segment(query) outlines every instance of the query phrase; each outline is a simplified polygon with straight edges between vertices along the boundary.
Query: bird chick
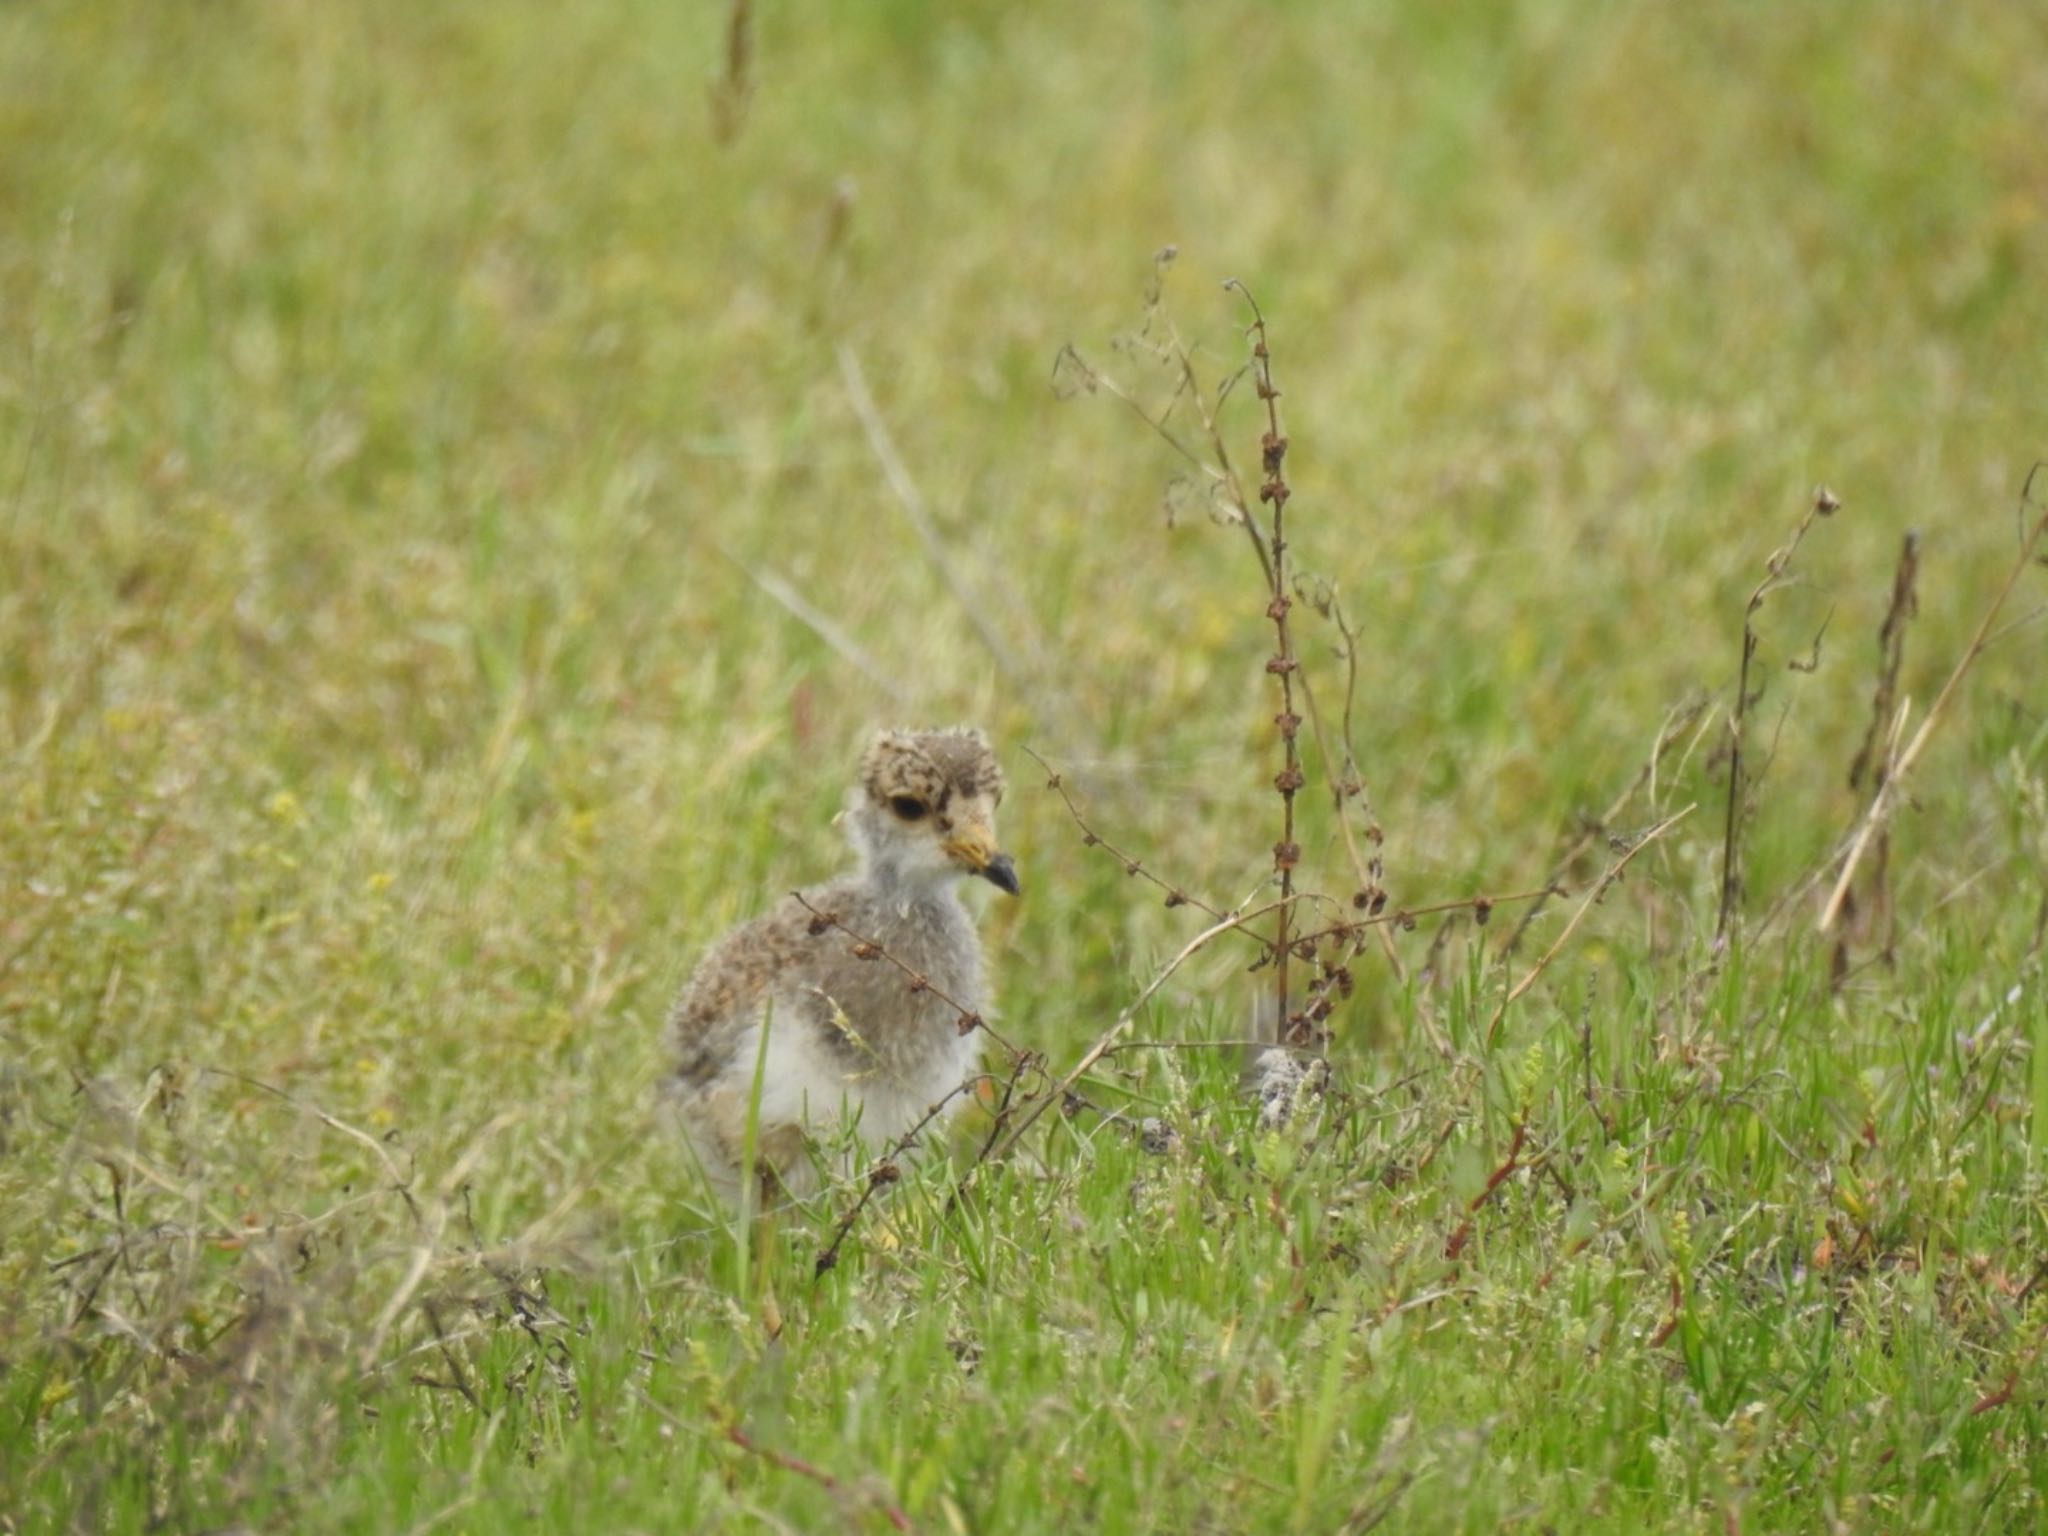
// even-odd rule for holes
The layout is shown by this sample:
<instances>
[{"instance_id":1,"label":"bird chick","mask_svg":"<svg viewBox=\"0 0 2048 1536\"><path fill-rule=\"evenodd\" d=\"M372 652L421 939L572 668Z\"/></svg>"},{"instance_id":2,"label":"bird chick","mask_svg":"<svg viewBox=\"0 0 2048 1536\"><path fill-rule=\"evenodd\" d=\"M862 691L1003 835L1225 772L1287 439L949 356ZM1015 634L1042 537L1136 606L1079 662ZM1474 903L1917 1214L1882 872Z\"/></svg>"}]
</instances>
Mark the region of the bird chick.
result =
<instances>
[{"instance_id":1,"label":"bird chick","mask_svg":"<svg viewBox=\"0 0 2048 1536\"><path fill-rule=\"evenodd\" d=\"M671 1091L686 1137L716 1193L735 1203L743 1181L748 1117L759 1074L754 1171L766 1187L804 1194L816 1184L809 1143L842 1137L871 1149L903 1134L975 1071L981 1043L946 998L977 1015L986 1008L979 937L959 893L964 877L980 876L1013 896L1020 890L1012 859L998 849L994 821L1005 783L988 741L978 730L882 731L869 744L840 821L857 856L855 871L783 901L718 941L685 984L670 1015L678 1056ZM847 933L823 924L804 901L929 981L915 991L903 971L879 957L859 958Z\"/></svg>"}]
</instances>

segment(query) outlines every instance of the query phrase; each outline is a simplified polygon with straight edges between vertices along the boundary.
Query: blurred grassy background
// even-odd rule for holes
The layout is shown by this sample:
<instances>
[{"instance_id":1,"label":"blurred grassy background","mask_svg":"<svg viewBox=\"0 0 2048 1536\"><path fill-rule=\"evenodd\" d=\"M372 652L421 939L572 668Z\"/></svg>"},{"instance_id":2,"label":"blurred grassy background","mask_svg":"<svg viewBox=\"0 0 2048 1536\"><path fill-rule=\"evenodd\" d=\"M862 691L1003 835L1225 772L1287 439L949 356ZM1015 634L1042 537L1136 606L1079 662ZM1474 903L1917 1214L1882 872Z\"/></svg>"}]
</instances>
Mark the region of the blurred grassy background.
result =
<instances>
[{"instance_id":1,"label":"blurred grassy background","mask_svg":"<svg viewBox=\"0 0 2048 1536\"><path fill-rule=\"evenodd\" d=\"M1251 888L1271 843L1264 607L1234 532L1161 515L1165 450L1105 400L1057 401L1052 359L1069 340L1098 357L1136 319L1155 248L1180 247L1168 297L1219 378L1244 350L1224 276L1251 282L1270 318L1293 453L1295 557L1343 589L1364 634L1359 733L1398 903L1539 884L1561 833L1625 784L1674 704L1732 686L1742 601L1820 481L1844 499L1763 617L1773 757L1753 849L1759 905L1840 834L1894 551L1909 525L1927 541L1905 690L1929 698L2013 555L2017 488L2041 453L2048 304L2048 12L1999 3L1755 7L878 4L845 11L759 6L744 116L727 139L712 131L727 42L724 6L208 4L18 3L0 13L0 969L18 1234L77 1228L73 1083L133 1105L175 1080L209 1125L205 1179L254 1209L291 1204L330 1176L263 1098L196 1075L227 1065L447 1157L508 1110L477 1192L487 1230L519 1229L576 1187L629 1231L667 1207L670 1157L639 1140L671 990L710 935L838 856L830 823L857 740L878 720L980 721L999 737L1018 785L1005 814L1030 895L990 913L1012 1033L1063 1056L1098 1031L1152 955L1188 931L1080 846L1018 746L1066 766L1106 827L1224 901ZM1910 923L1951 902L1927 943L2018 947L2041 883L2026 797L2044 733L2037 627L1996 646L1926 765L1896 855ZM850 349L1007 658L1006 674L909 530L846 394L840 351ZM1719 781L1704 747L1661 790L1703 809L1655 862L1680 907L1713 886ZM883 690L754 585L744 567L780 574L878 660ZM1404 1028L1379 980L1337 1025L1349 1051ZM17 1241L0 1279L22 1286L43 1250ZM1310 859L1340 882L1329 827L1315 819ZM1787 673L1831 614L1820 672Z\"/></svg>"}]
</instances>

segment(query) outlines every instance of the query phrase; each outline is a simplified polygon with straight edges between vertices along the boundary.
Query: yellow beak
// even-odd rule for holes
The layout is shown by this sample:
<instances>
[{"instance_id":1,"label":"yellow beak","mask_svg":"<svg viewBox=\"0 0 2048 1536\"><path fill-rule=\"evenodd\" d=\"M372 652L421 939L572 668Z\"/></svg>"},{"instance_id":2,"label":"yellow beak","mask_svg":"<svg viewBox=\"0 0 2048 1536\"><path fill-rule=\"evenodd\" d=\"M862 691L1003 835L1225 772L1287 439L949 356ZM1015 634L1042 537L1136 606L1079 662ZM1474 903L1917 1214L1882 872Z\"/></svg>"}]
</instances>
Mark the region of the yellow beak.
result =
<instances>
[{"instance_id":1,"label":"yellow beak","mask_svg":"<svg viewBox=\"0 0 2048 1536\"><path fill-rule=\"evenodd\" d=\"M1012 859L998 850L988 832L981 828L972 827L964 829L943 845L948 856L1009 894L1017 895L1021 888Z\"/></svg>"}]
</instances>

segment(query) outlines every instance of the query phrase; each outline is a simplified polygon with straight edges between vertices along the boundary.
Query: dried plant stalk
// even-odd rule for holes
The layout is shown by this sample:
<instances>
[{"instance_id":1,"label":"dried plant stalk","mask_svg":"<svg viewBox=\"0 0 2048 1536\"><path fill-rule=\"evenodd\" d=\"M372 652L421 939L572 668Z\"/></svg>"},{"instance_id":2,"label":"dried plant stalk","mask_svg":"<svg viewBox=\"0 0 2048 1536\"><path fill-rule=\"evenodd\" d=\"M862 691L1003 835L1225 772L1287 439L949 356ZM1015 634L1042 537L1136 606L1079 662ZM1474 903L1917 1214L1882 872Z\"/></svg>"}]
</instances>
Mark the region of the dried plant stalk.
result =
<instances>
[{"instance_id":1,"label":"dried plant stalk","mask_svg":"<svg viewBox=\"0 0 2048 1536\"><path fill-rule=\"evenodd\" d=\"M1897 703L1907 626L1917 610L1916 588L1919 559L1919 535L1910 529L1904 536L1890 601L1878 634L1880 661L1869 727L1850 768L1847 783L1860 795L1874 795L1889 777L1903 719ZM1878 834L1874 865L1865 888L1865 901L1858 902L1853 887L1845 901L1845 912L1865 931L1882 931L1881 954L1888 964L1893 951L1892 914L1888 883L1889 831ZM1839 989L1850 972L1850 933L1838 934L1831 960L1831 981Z\"/></svg>"},{"instance_id":2,"label":"dried plant stalk","mask_svg":"<svg viewBox=\"0 0 2048 1536\"><path fill-rule=\"evenodd\" d=\"M1961 682L1988 644L1995 622L2048 533L2048 510L2044 510L2025 531L2013 564L1965 650L1940 689L1909 743L1896 757L1849 840L1839 875L1817 923L1822 933L1830 932L1840 915L1862 858L1898 803L1899 786L1925 748ZM2036 463L2022 492L2022 506L2031 505L2034 483L2044 465Z\"/></svg>"},{"instance_id":3,"label":"dried plant stalk","mask_svg":"<svg viewBox=\"0 0 2048 1536\"><path fill-rule=\"evenodd\" d=\"M1744 888L1741 857L1741 835L1745 823L1750 782L1745 728L1750 707L1759 699L1761 690L1752 688L1752 671L1760 642L1754 621L1768 596L1788 581L1793 560L1816 519L1832 515L1842 504L1824 485L1816 490L1813 500L1788 542L1769 556L1764 575L1752 592L1745 607L1737 688L1729 713L1729 771L1723 846L1720 903L1716 929L1716 943L1725 943L1736 920Z\"/></svg>"},{"instance_id":4,"label":"dried plant stalk","mask_svg":"<svg viewBox=\"0 0 2048 1536\"><path fill-rule=\"evenodd\" d=\"M1297 738L1302 722L1294 703L1295 675L1299 667L1289 618L1292 602L1284 512L1292 494L1284 472L1289 443L1280 426L1266 322L1254 296L1243 282L1232 278L1225 286L1238 292L1250 309L1254 387L1265 408L1267 428L1261 438L1260 504L1269 510L1270 523L1262 540L1252 509L1244 508L1244 524L1260 551L1270 599L1265 610L1275 629L1275 653L1266 662L1266 671L1277 679L1281 711L1273 718L1281 744L1282 767L1273 782L1282 802L1281 837L1272 850L1280 894L1275 943L1275 1024L1285 1044L1304 1047L1316 1044L1319 1032L1314 1020L1290 1008L1289 979L1290 946L1289 930L1295 875L1301 856L1295 828L1295 796L1305 783Z\"/></svg>"}]
</instances>

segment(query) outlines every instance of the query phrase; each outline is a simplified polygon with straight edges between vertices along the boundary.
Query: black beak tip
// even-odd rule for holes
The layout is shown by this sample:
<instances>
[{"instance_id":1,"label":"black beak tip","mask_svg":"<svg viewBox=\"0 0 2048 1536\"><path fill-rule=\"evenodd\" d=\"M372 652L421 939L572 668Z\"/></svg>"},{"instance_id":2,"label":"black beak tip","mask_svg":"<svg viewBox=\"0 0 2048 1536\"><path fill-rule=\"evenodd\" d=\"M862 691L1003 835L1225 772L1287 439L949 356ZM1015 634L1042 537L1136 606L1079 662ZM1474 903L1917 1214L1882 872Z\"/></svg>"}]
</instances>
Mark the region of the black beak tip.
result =
<instances>
[{"instance_id":1,"label":"black beak tip","mask_svg":"<svg viewBox=\"0 0 2048 1536\"><path fill-rule=\"evenodd\" d=\"M1005 892L1013 896L1020 895L1021 887L1012 858L1006 854L997 854L981 872L982 876Z\"/></svg>"}]
</instances>

